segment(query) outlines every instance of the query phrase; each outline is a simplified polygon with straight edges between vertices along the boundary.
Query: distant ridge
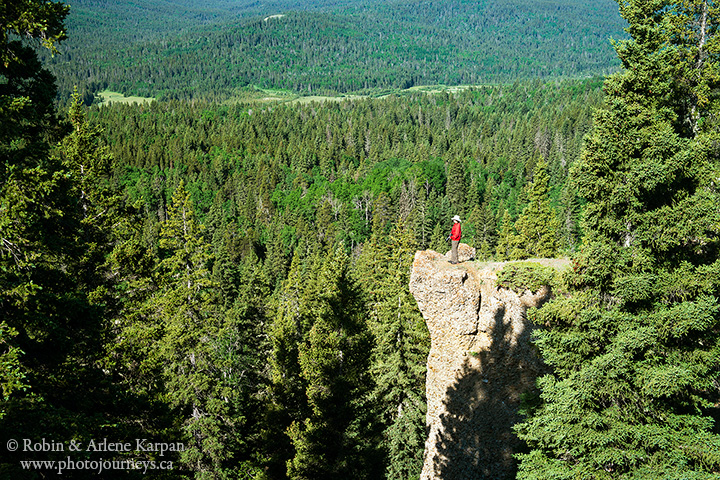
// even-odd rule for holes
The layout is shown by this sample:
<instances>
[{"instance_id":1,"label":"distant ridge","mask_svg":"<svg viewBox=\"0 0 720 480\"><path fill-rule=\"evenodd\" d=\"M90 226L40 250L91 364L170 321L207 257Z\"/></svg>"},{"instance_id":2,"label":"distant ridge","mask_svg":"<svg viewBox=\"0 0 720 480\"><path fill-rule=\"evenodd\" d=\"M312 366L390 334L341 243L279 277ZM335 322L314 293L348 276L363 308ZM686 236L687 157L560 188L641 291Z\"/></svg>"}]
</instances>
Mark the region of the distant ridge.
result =
<instances>
[{"instance_id":1,"label":"distant ridge","mask_svg":"<svg viewBox=\"0 0 720 480\"><path fill-rule=\"evenodd\" d=\"M65 97L77 85L83 91L113 90L129 95L167 99L205 98L219 101L232 97L238 89L252 84L264 88L280 88L303 94L335 94L438 84L447 85L509 83L523 79L584 78L608 74L619 67L609 39L625 36L617 5L609 0L555 0L551 1L509 0L470 2L464 0L371 2L348 0L344 2L280 1L239 5L235 2L216 0L201 5L183 0L173 2L121 1L109 5L88 0L74 2L68 20L69 39L62 47L63 54L47 59Z\"/></svg>"}]
</instances>

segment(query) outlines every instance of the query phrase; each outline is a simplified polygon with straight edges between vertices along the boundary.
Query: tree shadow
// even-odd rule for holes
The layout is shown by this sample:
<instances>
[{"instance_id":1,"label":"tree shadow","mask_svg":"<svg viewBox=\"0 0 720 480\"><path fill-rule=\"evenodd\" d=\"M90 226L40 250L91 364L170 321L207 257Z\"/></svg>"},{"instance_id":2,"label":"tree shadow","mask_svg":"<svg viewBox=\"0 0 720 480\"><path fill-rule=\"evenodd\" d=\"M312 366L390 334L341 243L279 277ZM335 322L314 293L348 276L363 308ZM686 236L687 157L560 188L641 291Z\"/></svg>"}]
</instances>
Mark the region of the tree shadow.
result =
<instances>
[{"instance_id":1,"label":"tree shadow","mask_svg":"<svg viewBox=\"0 0 720 480\"><path fill-rule=\"evenodd\" d=\"M534 347L530 342L531 326L527 320L521 333L514 333L512 324L503 306L495 313L490 349L466 356L456 381L447 389L444 403L447 411L440 416L441 424L436 437L436 453L433 459L434 477L445 480L464 479L506 480L516 478L517 462L512 456L523 449L524 443L514 434L512 427L522 419L519 411L522 394L536 391L535 380L545 369Z\"/></svg>"}]
</instances>

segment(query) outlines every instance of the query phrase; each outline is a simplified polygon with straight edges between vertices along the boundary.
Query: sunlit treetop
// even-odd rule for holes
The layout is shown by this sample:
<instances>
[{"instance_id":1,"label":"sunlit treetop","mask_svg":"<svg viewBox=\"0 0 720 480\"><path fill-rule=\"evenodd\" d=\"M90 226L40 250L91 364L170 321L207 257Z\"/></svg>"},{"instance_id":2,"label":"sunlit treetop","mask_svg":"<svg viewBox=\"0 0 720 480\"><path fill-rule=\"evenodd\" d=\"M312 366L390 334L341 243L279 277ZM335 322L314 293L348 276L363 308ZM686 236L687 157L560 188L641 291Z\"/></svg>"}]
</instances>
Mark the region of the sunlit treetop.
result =
<instances>
[{"instance_id":1,"label":"sunlit treetop","mask_svg":"<svg viewBox=\"0 0 720 480\"><path fill-rule=\"evenodd\" d=\"M64 21L69 11L69 6L62 3L42 0L0 0L0 55L3 65L7 66L14 55L10 43L13 36L39 40L43 46L55 53L57 49L57 43L65 39L66 35L64 27Z\"/></svg>"}]
</instances>

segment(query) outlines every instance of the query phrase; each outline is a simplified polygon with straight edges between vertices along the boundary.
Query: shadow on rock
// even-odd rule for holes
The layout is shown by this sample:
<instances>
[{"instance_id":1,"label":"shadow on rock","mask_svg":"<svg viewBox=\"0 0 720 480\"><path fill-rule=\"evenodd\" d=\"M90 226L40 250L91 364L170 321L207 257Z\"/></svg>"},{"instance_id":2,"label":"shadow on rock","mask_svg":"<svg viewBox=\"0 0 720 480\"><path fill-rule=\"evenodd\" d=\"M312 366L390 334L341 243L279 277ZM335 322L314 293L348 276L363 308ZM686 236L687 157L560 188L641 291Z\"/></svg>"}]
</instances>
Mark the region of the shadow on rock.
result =
<instances>
[{"instance_id":1,"label":"shadow on rock","mask_svg":"<svg viewBox=\"0 0 720 480\"><path fill-rule=\"evenodd\" d=\"M444 402L447 411L440 416L441 425L436 438L436 454L433 460L434 477L446 480L463 479L515 479L517 466L513 454L521 450L523 444L512 431L512 426L521 419L519 414L520 398L523 393L535 390L535 380L543 368L530 342L530 327L528 322L522 332L513 332L512 322L507 318L505 307L496 310L491 336L491 345L489 349L478 352L472 352L466 357L454 383L447 389Z\"/></svg>"}]
</instances>

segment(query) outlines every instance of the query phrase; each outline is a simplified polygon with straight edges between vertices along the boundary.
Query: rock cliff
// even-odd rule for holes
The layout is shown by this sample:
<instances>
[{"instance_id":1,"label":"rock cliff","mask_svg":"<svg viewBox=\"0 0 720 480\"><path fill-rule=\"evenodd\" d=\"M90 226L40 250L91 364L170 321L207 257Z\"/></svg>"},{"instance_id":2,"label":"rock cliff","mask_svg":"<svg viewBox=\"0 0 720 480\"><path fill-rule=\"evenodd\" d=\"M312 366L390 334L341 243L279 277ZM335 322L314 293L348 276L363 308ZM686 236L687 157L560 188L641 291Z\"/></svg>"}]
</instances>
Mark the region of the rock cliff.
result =
<instances>
[{"instance_id":1,"label":"rock cliff","mask_svg":"<svg viewBox=\"0 0 720 480\"><path fill-rule=\"evenodd\" d=\"M431 347L427 363L426 391L428 404L427 417L428 436L425 447L425 458L421 479L515 479L516 463L512 456L520 445L511 428L520 419L519 412L521 394L534 390L536 378L544 369L530 342L530 327L525 314L528 307L539 305L550 296L547 286L535 293L527 291L520 295L506 288L497 288L497 273L504 263L483 264L479 269L473 261L451 266L445 256L433 251L416 252L409 286L425 319L431 336Z\"/></svg>"}]
</instances>

